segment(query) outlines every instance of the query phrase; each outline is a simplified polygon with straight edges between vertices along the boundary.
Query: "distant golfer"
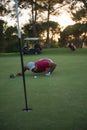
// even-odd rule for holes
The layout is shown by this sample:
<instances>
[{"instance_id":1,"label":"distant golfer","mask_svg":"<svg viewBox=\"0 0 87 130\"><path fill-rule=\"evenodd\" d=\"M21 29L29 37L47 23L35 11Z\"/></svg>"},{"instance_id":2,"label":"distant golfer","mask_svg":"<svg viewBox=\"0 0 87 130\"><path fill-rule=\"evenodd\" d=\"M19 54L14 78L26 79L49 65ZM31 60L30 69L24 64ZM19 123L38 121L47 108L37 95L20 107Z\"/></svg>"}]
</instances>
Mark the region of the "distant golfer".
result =
<instances>
[{"instance_id":1,"label":"distant golfer","mask_svg":"<svg viewBox=\"0 0 87 130\"><path fill-rule=\"evenodd\" d=\"M43 59L41 59L35 62L30 62L25 66L24 67L24 72L27 70L31 70L32 72L36 73L47 72L45 74L46 76L50 76L51 73L52 75L52 73L56 67L56 63L54 63L51 59L45 58ZM22 74L22 71L21 73L16 74L19 76L23 75Z\"/></svg>"}]
</instances>

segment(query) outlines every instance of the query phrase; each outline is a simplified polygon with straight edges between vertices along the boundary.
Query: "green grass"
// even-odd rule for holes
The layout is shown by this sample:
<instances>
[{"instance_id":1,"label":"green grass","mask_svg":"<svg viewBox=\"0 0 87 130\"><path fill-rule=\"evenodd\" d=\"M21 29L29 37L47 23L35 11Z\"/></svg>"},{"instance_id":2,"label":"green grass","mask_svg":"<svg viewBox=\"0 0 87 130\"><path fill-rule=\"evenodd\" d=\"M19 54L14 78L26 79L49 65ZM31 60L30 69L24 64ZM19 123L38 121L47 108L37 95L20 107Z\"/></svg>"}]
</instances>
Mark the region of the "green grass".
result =
<instances>
[{"instance_id":1,"label":"green grass","mask_svg":"<svg viewBox=\"0 0 87 130\"><path fill-rule=\"evenodd\" d=\"M57 67L53 73L50 77L46 77L42 74L38 75L38 78L36 79L33 78L34 74L30 72L26 72L25 76L26 78L26 84L28 103L28 107L32 108L32 112L23 112L22 109L25 108L25 104L23 86L23 82L21 77L18 77L14 79L10 79L9 77L10 73L15 73L20 71L21 70L20 65L20 59L19 54L1 54L0 57L0 130L87 130L87 49L78 49L74 52L73 52L68 49L61 49L57 48L55 49L45 49L41 55L25 55L24 58L24 64L25 64L29 61L34 61L39 59L40 58L48 57L52 59L57 63Z\"/></svg>"}]
</instances>

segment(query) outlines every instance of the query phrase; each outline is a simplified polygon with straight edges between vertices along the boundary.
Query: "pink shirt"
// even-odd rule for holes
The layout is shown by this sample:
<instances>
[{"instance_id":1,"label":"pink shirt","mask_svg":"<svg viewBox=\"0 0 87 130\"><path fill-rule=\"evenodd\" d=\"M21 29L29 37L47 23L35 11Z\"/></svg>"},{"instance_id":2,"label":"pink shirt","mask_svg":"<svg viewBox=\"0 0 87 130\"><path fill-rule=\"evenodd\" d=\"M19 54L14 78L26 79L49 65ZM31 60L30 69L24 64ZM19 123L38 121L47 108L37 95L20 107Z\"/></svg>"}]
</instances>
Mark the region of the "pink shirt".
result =
<instances>
[{"instance_id":1,"label":"pink shirt","mask_svg":"<svg viewBox=\"0 0 87 130\"><path fill-rule=\"evenodd\" d=\"M50 60L42 59L44 60L40 60L36 62L35 63L35 64L37 67L38 72L42 72L46 71L49 67Z\"/></svg>"}]
</instances>

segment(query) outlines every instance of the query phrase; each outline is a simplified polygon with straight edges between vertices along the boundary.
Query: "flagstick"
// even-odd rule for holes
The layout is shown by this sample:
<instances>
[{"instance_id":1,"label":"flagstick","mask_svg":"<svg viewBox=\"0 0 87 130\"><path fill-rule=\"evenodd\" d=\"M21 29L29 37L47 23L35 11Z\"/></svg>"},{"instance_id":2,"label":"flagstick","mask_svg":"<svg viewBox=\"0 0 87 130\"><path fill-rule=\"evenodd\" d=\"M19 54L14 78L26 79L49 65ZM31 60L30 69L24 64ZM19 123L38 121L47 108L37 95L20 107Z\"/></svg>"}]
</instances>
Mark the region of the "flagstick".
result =
<instances>
[{"instance_id":1,"label":"flagstick","mask_svg":"<svg viewBox=\"0 0 87 130\"><path fill-rule=\"evenodd\" d=\"M27 98L26 87L25 77L24 70L23 56L22 51L22 47L21 34L19 23L19 19L18 8L18 1L16 0L15 1L16 15L17 19L17 23L18 35L19 42L20 52L21 62L22 72L23 76L22 74L23 80L24 89L25 103L25 109L23 109L23 111L27 111L28 112L32 110L31 108L28 108Z\"/></svg>"}]
</instances>

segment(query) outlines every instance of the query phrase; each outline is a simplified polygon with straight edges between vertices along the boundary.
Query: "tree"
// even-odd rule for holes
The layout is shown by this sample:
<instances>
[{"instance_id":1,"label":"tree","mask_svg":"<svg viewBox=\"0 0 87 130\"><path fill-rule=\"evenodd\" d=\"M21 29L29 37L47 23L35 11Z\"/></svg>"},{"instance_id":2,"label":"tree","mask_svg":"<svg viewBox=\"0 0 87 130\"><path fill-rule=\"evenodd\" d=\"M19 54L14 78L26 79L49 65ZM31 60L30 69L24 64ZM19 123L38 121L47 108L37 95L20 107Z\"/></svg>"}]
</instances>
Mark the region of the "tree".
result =
<instances>
[{"instance_id":1,"label":"tree","mask_svg":"<svg viewBox=\"0 0 87 130\"><path fill-rule=\"evenodd\" d=\"M15 27L10 26L12 27L8 27L5 32L5 39L7 44L6 48L6 52L11 52L20 50L19 49L18 41L17 32L17 28Z\"/></svg>"},{"instance_id":2,"label":"tree","mask_svg":"<svg viewBox=\"0 0 87 130\"><path fill-rule=\"evenodd\" d=\"M77 23L77 24L69 26L65 29L64 28L63 32L60 33L60 38L61 36L60 41L62 43L59 43L63 46L66 46L68 42L69 42L73 43L76 47L80 47L80 49L83 45L85 39L86 41L87 37L86 35L87 31L87 27L86 29L87 23L84 24L83 22L83 24L79 23Z\"/></svg>"},{"instance_id":3,"label":"tree","mask_svg":"<svg viewBox=\"0 0 87 130\"><path fill-rule=\"evenodd\" d=\"M46 25L45 35L46 33L45 39L46 47L49 47L51 43L53 37L50 37L51 31L52 33L52 34L59 31L58 25L57 27L58 31L53 31L56 29L51 28L50 24L51 20L50 22L50 16L53 15L58 15L62 7L66 5L67 8L65 9L70 13L71 13L72 18L77 22L80 21L84 23L87 21L86 17L87 11L87 1L85 0L73 0L75 1L71 0L24 0L26 1L22 0L18 0L19 10L19 11L21 15L21 10L22 8L27 10L28 9L29 9L29 13L30 17L29 22L27 27L26 25L26 27L28 31L28 34L30 31L30 36L34 37L38 37L40 33L38 32L40 32L39 28L42 27L37 25L43 25L45 23L46 23L47 27ZM15 15L15 11L13 6L11 9L9 3L13 1L7 0L2 0L0 4L0 14L8 15L12 17L13 19ZM44 12L45 16L43 17L42 13L43 14ZM44 32L43 30L42 34ZM41 23L43 22L43 24ZM77 4L78 3L80 4Z\"/></svg>"},{"instance_id":4,"label":"tree","mask_svg":"<svg viewBox=\"0 0 87 130\"><path fill-rule=\"evenodd\" d=\"M0 3L0 16L1 16L5 15L7 11L6 6L7 1L3 0L4 1L1 0Z\"/></svg>"},{"instance_id":5,"label":"tree","mask_svg":"<svg viewBox=\"0 0 87 130\"><path fill-rule=\"evenodd\" d=\"M45 38L46 30L47 30L48 24L47 22L41 22L36 24L36 29L38 33L38 36L41 39L41 41L43 41L43 43L45 43L45 39L44 39ZM58 25L58 23L51 21L49 22L49 30L50 30L50 34L49 36L51 41L58 42L55 40L55 35L58 35L59 32L60 32L60 26ZM24 37L28 37L29 36L29 37L32 37L33 36L33 29L32 28L29 30L29 24L26 24L22 29L23 29L24 34L23 35ZM42 40L43 39L43 40Z\"/></svg>"},{"instance_id":6,"label":"tree","mask_svg":"<svg viewBox=\"0 0 87 130\"><path fill-rule=\"evenodd\" d=\"M68 10L71 15L72 19L77 22L79 21L83 21L83 22L87 20L87 1L85 0L68 0L70 1L66 0L65 0L69 6L69 10Z\"/></svg>"},{"instance_id":7,"label":"tree","mask_svg":"<svg viewBox=\"0 0 87 130\"><path fill-rule=\"evenodd\" d=\"M6 45L5 40L5 27L6 23L2 20L0 20L0 52L3 52L4 50Z\"/></svg>"},{"instance_id":8,"label":"tree","mask_svg":"<svg viewBox=\"0 0 87 130\"><path fill-rule=\"evenodd\" d=\"M46 47L49 47L50 42L49 44L50 40L49 42L49 27L50 17L51 13L53 13L55 11L54 6L55 5L59 3L62 4L63 0L51 0L53 1L49 0L45 0L47 1L41 0L30 0L28 1L32 8L32 12L31 10L32 14L32 20L30 28L33 28L34 36L38 36L36 29L36 27L35 27L37 23L37 19L39 14L42 12L46 13L47 11L47 18L46 16L47 26L48 24L47 29L47 34L46 43ZM22 0L19 1L20 5L26 4L27 1L25 0L25 2ZM26 8L28 7L27 5Z\"/></svg>"},{"instance_id":9,"label":"tree","mask_svg":"<svg viewBox=\"0 0 87 130\"><path fill-rule=\"evenodd\" d=\"M50 1L52 0L45 0L47 1L43 2L43 6L41 7L43 7L46 12L47 10L47 32L46 45L47 49L50 45L49 35L50 33L50 24L49 21L50 23L50 18L51 12L52 12L56 11L54 9L54 5L58 3L62 3L63 1L62 0L60 1L61 0L55 1L57 0Z\"/></svg>"}]
</instances>

